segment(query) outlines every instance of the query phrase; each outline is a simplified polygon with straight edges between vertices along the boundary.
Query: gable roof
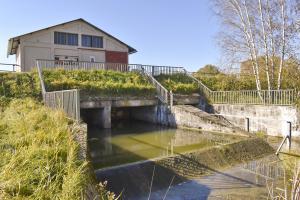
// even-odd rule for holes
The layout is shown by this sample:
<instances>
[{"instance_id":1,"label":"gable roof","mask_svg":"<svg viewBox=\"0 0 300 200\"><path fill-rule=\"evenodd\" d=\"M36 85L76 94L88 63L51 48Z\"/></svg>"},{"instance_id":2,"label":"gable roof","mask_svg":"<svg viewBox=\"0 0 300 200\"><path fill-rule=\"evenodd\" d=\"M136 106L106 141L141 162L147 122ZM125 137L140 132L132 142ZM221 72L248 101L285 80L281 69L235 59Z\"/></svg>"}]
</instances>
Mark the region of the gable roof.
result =
<instances>
[{"instance_id":1,"label":"gable roof","mask_svg":"<svg viewBox=\"0 0 300 200\"><path fill-rule=\"evenodd\" d=\"M21 37L36 33L41 31L50 29L55 27L60 26L74 22L82 22L90 26L103 33L116 40L122 44L128 47L129 51L129 54L135 53L138 51L115 37L106 32L94 25L81 18L78 19L77 19L59 24L42 29L28 33L14 37L9 39L8 44L7 52L7 56L16 54L19 42Z\"/></svg>"}]
</instances>

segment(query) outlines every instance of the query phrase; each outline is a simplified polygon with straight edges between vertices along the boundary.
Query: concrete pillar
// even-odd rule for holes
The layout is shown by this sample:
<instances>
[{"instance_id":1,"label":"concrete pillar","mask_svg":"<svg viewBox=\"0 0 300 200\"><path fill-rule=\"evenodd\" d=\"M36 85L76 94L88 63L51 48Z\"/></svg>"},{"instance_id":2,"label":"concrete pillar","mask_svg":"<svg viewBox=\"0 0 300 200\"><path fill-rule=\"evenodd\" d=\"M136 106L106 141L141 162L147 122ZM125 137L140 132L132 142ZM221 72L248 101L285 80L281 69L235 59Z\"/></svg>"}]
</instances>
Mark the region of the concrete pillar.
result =
<instances>
[{"instance_id":1,"label":"concrete pillar","mask_svg":"<svg viewBox=\"0 0 300 200\"><path fill-rule=\"evenodd\" d=\"M101 122L100 122L102 127L105 128L111 128L111 105L108 105L104 107L101 113Z\"/></svg>"}]
</instances>

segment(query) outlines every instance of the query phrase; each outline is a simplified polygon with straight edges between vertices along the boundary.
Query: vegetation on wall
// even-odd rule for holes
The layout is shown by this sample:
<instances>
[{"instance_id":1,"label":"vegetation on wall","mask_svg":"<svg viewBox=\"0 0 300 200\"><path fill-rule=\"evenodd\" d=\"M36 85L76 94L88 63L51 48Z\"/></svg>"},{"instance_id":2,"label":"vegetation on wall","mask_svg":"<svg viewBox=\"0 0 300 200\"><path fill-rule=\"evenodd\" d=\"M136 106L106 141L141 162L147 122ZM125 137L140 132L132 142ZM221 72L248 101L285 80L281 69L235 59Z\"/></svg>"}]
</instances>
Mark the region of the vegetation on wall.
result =
<instances>
[{"instance_id":1,"label":"vegetation on wall","mask_svg":"<svg viewBox=\"0 0 300 200\"><path fill-rule=\"evenodd\" d=\"M76 70L72 71L60 70L44 70L43 73L47 91L51 91L67 89L81 89L83 93L92 96L98 96L102 97L111 96L155 96L155 89L149 81L143 76L138 73L132 72L124 72L110 71L98 70L90 71Z\"/></svg>"},{"instance_id":2,"label":"vegetation on wall","mask_svg":"<svg viewBox=\"0 0 300 200\"><path fill-rule=\"evenodd\" d=\"M155 78L168 90L171 91L175 94L188 94L199 93L200 90L199 89L198 84L185 74L175 74L171 75L160 75Z\"/></svg>"},{"instance_id":3,"label":"vegetation on wall","mask_svg":"<svg viewBox=\"0 0 300 200\"><path fill-rule=\"evenodd\" d=\"M87 71L77 70L73 71L59 70L44 70L43 74L47 91L51 91L69 89L80 89L82 93L87 95L104 97L111 96L153 96L156 94L155 89L149 81L143 76L138 73L131 72L123 73L125 72L107 71L102 70L94 71ZM0 95L3 101L8 100L12 98L22 98L29 97L37 99L41 99L41 94L40 81L37 72L23 73L11 73L0 73Z\"/></svg>"}]
</instances>

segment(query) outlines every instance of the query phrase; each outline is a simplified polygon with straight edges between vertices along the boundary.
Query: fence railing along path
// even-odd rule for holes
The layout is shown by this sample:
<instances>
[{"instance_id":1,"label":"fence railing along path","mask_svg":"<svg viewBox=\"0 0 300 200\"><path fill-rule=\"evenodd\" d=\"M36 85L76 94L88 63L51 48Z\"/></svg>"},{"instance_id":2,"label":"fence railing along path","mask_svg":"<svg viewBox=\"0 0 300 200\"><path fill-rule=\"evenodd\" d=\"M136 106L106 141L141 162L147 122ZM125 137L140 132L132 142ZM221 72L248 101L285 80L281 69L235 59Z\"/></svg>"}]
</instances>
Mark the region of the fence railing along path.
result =
<instances>
[{"instance_id":1,"label":"fence railing along path","mask_svg":"<svg viewBox=\"0 0 300 200\"><path fill-rule=\"evenodd\" d=\"M79 90L75 89L71 90L63 90L59 91L47 92L44 95L44 101L45 105L51 108L56 109L62 109L67 115L69 117L73 119L79 120L80 118L80 97Z\"/></svg>"},{"instance_id":2,"label":"fence railing along path","mask_svg":"<svg viewBox=\"0 0 300 200\"><path fill-rule=\"evenodd\" d=\"M187 71L182 67L160 66L133 64L108 63L92 62L59 61L55 60L37 60L38 65L42 68L53 69L76 70L112 70L124 72L127 71L134 71L141 72L148 76L150 80L156 89L158 96L160 100L171 105L173 104L173 99L171 103L171 99L173 98L172 92L167 90L153 77L163 74L169 75L183 73L190 77L194 81L197 83L200 89L200 93L206 96L206 98L210 100L211 103L222 104L250 104L273 105L291 105L295 102L296 96L296 90L259 90L225 91L213 91Z\"/></svg>"},{"instance_id":3,"label":"fence railing along path","mask_svg":"<svg viewBox=\"0 0 300 200\"><path fill-rule=\"evenodd\" d=\"M53 69L76 70L110 70L123 72L130 71L134 71L145 74L149 80L153 85L156 89L158 98L160 99L160 101L171 106L173 105L173 92L169 91L158 82L154 77L163 74L171 75L172 74L185 73L185 69L182 67L160 66L133 64L108 63L92 62L85 62L67 61L45 60L37 60L36 63L39 71L39 75L43 81L43 79L41 71L44 69ZM41 83L43 91L46 91L45 86Z\"/></svg>"},{"instance_id":4,"label":"fence railing along path","mask_svg":"<svg viewBox=\"0 0 300 200\"><path fill-rule=\"evenodd\" d=\"M42 70L43 68L41 67L39 62L36 63L41 86L43 99L45 105L53 109L60 109L64 111L68 117L69 117L78 121L80 120L80 91L76 89L70 90L65 90L48 92L46 91Z\"/></svg>"}]
</instances>

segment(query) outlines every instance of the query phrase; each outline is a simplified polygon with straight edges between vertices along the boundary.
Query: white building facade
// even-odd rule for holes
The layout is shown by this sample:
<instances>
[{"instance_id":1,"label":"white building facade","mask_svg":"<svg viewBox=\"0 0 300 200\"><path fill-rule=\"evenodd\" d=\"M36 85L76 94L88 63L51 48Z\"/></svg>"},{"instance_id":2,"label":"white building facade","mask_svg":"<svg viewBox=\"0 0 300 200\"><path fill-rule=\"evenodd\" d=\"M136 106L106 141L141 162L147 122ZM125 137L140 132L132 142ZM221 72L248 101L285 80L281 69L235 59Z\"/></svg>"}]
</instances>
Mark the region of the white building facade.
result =
<instances>
[{"instance_id":1,"label":"white building facade","mask_svg":"<svg viewBox=\"0 0 300 200\"><path fill-rule=\"evenodd\" d=\"M136 52L136 50L123 42L86 21L82 19L79 19L50 27L36 31L9 39L7 55L16 55L17 71L29 71L33 69L35 65L35 61L38 59L49 60L56 60L79 61L90 62L113 63L117 63L128 64L128 55Z\"/></svg>"}]
</instances>

